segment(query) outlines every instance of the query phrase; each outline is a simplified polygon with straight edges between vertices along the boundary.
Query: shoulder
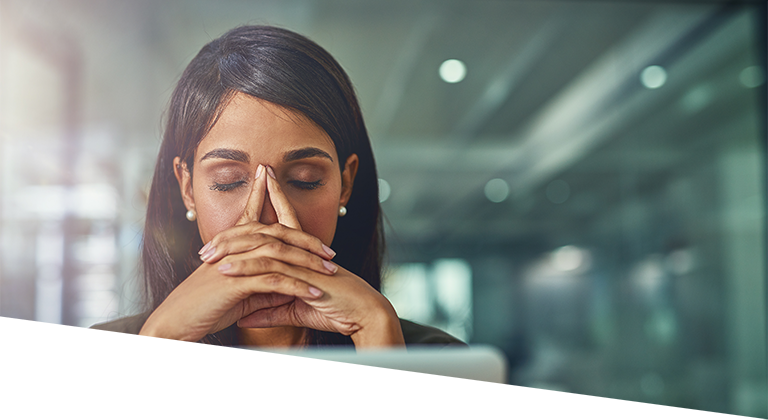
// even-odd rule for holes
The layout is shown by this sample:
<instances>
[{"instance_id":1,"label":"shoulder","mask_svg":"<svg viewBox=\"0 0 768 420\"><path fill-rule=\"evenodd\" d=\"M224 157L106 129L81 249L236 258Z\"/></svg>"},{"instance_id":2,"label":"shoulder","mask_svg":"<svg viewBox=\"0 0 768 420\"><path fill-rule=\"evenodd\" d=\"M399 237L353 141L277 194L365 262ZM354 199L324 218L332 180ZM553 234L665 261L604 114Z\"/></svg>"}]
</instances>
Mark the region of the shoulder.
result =
<instances>
[{"instance_id":1,"label":"shoulder","mask_svg":"<svg viewBox=\"0 0 768 420\"><path fill-rule=\"evenodd\" d=\"M450 345L455 345L466 346L466 343L436 328L415 323L404 319L400 319L401 326L406 345L441 345L445 346Z\"/></svg>"},{"instance_id":2,"label":"shoulder","mask_svg":"<svg viewBox=\"0 0 768 420\"><path fill-rule=\"evenodd\" d=\"M90 328L102 330L132 334L138 334L151 313L152 312L147 312L141 314L119 318L115 320L103 323L96 324L90 327Z\"/></svg>"}]
</instances>

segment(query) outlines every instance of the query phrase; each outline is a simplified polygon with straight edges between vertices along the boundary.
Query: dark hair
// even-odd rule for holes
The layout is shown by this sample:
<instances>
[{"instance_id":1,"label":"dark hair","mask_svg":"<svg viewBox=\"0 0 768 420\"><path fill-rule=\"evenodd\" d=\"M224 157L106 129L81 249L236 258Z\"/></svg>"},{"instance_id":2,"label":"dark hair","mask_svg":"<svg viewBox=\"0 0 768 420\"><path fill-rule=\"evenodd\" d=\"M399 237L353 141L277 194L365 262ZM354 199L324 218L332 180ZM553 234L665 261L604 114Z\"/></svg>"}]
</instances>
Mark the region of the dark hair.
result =
<instances>
[{"instance_id":1,"label":"dark hair","mask_svg":"<svg viewBox=\"0 0 768 420\"><path fill-rule=\"evenodd\" d=\"M358 154L359 166L352 194L347 205L348 214L339 220L331 247L337 252L336 263L364 279L379 291L383 242L376 170L369 139L354 90L348 77L336 60L325 50L305 37L287 30L268 26L242 26L234 29L205 45L184 71L171 97L164 134L157 161L149 195L142 253L145 301L148 311L157 308L170 293L201 264L196 252L203 246L196 224L186 220L184 206L174 173L173 160L178 155L192 172L195 149L214 124L228 102L238 91L299 112L321 127L334 143L342 172L347 158L352 154ZM311 331L310 340L313 344L352 343L347 336ZM234 326L216 334L207 336L203 341L218 344L236 344Z\"/></svg>"}]
</instances>

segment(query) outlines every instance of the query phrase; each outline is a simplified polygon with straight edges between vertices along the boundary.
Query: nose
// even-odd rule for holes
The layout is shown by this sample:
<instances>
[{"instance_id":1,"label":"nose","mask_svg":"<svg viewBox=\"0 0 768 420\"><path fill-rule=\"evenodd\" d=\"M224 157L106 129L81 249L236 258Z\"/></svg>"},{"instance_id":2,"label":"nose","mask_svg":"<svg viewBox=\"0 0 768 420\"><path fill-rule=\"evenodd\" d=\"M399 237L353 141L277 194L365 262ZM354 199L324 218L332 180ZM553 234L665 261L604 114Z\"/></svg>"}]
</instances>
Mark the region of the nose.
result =
<instances>
[{"instance_id":1,"label":"nose","mask_svg":"<svg viewBox=\"0 0 768 420\"><path fill-rule=\"evenodd\" d=\"M278 223L278 220L276 212L271 202L268 191L267 191L261 214L258 220L260 224L269 225L273 224Z\"/></svg>"}]
</instances>

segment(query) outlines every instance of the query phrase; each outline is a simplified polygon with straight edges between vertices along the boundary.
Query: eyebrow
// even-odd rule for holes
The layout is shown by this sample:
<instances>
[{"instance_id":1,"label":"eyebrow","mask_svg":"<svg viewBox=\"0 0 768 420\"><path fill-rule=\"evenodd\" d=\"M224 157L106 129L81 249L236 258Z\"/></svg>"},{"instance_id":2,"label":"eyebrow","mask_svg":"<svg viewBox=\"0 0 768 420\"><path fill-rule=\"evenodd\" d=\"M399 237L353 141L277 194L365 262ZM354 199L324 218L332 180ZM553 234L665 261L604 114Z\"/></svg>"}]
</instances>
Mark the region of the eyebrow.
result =
<instances>
[{"instance_id":1,"label":"eyebrow","mask_svg":"<svg viewBox=\"0 0 768 420\"><path fill-rule=\"evenodd\" d=\"M326 158L333 162L332 158L329 154L322 150L317 148L311 147L307 147L305 148L299 149L287 152L284 156L283 159L284 162L288 162L307 158L316 157L321 157Z\"/></svg>"},{"instance_id":2,"label":"eyebrow","mask_svg":"<svg viewBox=\"0 0 768 420\"><path fill-rule=\"evenodd\" d=\"M232 149L218 148L220 149L215 149L205 154L200 160L202 161L208 159L217 158L237 161L245 163L249 163L250 161L249 155L243 151Z\"/></svg>"},{"instance_id":3,"label":"eyebrow","mask_svg":"<svg viewBox=\"0 0 768 420\"><path fill-rule=\"evenodd\" d=\"M246 163L250 163L250 158L248 154L239 150L222 148L218 148L207 153L199 160L213 159L215 158L231 160ZM285 153L283 157L283 162L289 162L314 157L321 157L326 158L333 162L332 157L326 152L320 149L312 147L308 147L300 149L294 150Z\"/></svg>"}]
</instances>

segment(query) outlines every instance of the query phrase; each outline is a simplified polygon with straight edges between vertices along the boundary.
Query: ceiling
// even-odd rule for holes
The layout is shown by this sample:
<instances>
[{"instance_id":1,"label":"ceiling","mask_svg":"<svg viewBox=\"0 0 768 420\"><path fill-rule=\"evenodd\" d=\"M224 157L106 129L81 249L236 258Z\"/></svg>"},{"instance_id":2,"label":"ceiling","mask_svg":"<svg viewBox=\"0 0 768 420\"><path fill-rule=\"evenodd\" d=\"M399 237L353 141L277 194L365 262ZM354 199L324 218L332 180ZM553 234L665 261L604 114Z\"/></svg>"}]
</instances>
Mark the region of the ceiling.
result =
<instances>
[{"instance_id":1,"label":"ceiling","mask_svg":"<svg viewBox=\"0 0 768 420\"><path fill-rule=\"evenodd\" d=\"M52 56L71 55L80 57L82 90L80 118L84 147L120 150L101 154L104 159L121 159L134 168L113 170L126 188L145 191L159 141L162 113L173 85L186 64L202 45L236 25L250 23L279 25L305 34L330 51L348 72L358 92L375 151L380 176L391 186L391 195L382 205L397 243L432 246L477 242L518 244L533 241L560 241L606 219L609 208L621 200L622 174L635 173L652 189L655 182L691 162L689 150L715 143L714 130L754 117L754 93L737 85L738 76L745 67L756 64L754 23L747 6L724 6L721 2L453 1L115 1L0 1L0 56L8 66L30 49ZM61 123L52 107L58 95L45 87L45 71L37 79L10 71L0 74L6 130L30 131ZM465 80L449 85L437 75L440 64L449 58L461 59L468 67ZM646 89L640 81L640 73L650 64L665 67L669 79L662 89ZM502 178L509 187L509 196L501 203L490 202L483 193L487 181ZM566 200L557 204L546 194L555 179L566 184ZM128 193L137 215L142 206Z\"/></svg>"}]
</instances>

